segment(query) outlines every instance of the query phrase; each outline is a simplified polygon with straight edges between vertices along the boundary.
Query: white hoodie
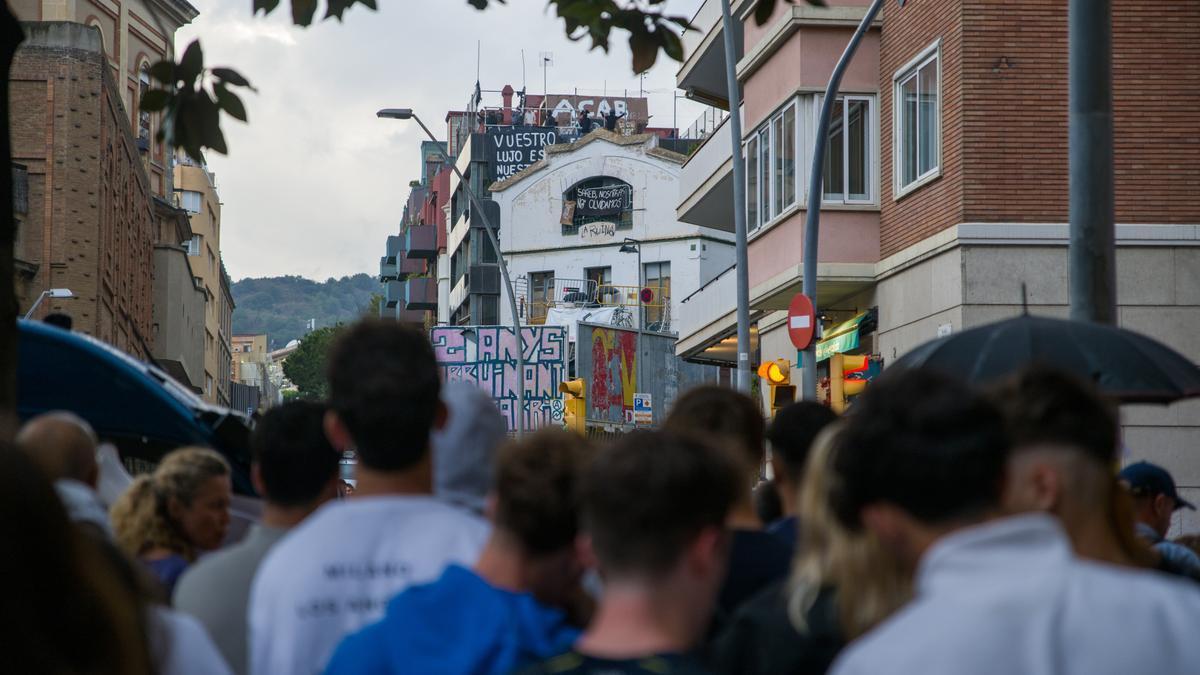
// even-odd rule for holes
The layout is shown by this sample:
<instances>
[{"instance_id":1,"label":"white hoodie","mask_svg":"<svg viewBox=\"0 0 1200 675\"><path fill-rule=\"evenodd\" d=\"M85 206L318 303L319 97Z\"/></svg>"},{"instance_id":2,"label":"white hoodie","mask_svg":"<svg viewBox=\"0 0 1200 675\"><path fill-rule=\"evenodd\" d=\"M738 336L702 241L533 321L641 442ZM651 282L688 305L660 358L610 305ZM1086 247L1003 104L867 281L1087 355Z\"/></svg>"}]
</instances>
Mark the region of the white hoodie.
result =
<instances>
[{"instance_id":1,"label":"white hoodie","mask_svg":"<svg viewBox=\"0 0 1200 675\"><path fill-rule=\"evenodd\" d=\"M889 673L932 675L1130 675L1138 673L1169 675L1200 672L1200 585L1156 572L1131 570L1077 558L1057 519L1039 513L998 520L957 532L938 541L922 558L916 576L915 599L895 615L846 649L830 671L835 675L885 675Z\"/></svg>"}]
</instances>

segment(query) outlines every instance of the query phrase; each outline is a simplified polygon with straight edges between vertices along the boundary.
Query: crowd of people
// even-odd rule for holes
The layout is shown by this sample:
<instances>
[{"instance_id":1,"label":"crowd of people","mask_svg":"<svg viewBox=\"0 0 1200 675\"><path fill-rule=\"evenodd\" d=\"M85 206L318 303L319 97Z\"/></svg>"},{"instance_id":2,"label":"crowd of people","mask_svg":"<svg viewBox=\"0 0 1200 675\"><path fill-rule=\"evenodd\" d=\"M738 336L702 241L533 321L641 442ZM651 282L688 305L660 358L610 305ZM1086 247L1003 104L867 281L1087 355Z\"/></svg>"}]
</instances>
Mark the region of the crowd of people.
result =
<instances>
[{"instance_id":1,"label":"crowd of people","mask_svg":"<svg viewBox=\"0 0 1200 675\"><path fill-rule=\"evenodd\" d=\"M767 423L753 400L728 388L703 386L680 395L660 430L634 432L602 445L562 430L544 429L511 441L491 399L472 386L442 384L428 338L392 323L366 320L345 331L328 355L328 401L287 403L265 413L252 432L252 483L264 501L260 520L236 543L230 539L231 468L221 454L206 448L180 448L116 494L105 486L105 461L87 421L63 411L28 420L10 450L0 451L0 569L12 589L0 610L6 633L5 669L20 673L330 675L406 673L566 675L721 674L1200 673L1200 560L1186 540L1167 540L1175 511L1190 507L1165 469L1142 461L1123 468L1117 407L1087 383L1051 369L1033 366L983 390L929 370L886 371L841 418L819 404L801 401L780 411ZM338 462L348 449L357 455L355 493L345 498Z\"/></svg>"}]
</instances>

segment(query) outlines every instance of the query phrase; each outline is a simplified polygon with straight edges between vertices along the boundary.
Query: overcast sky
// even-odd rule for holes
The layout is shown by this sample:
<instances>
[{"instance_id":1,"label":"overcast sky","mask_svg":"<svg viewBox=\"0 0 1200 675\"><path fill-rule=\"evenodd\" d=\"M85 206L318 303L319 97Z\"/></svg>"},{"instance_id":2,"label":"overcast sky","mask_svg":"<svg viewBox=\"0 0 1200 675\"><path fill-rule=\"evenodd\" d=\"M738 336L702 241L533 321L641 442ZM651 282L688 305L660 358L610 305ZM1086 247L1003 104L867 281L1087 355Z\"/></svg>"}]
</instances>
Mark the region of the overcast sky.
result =
<instances>
[{"instance_id":1,"label":"overcast sky","mask_svg":"<svg viewBox=\"0 0 1200 675\"><path fill-rule=\"evenodd\" d=\"M637 92L625 33L615 33L610 54L565 39L561 22L548 13L542 0L512 0L477 12L463 0L379 0L380 11L374 13L358 5L346 13L343 25L332 19L301 30L285 20L290 4L285 0L270 18L252 17L249 0L192 0L201 15L176 35L180 50L195 37L201 38L207 66L233 65L260 90L245 95L249 125L226 118L223 125L231 154L207 156L223 201L221 249L228 272L234 279L292 274L318 279L361 272L376 273L386 235L395 233L410 180L419 179L419 128L412 123L374 118L377 108L412 107L441 139L445 138L444 114L466 104L476 78L476 40L481 46L480 78L484 89L501 89L506 82L520 90L522 79L522 48L525 53L525 76L530 94L542 91L539 52L553 52L554 64L546 72L550 92L565 93ZM643 80L655 126L671 126L676 63L661 55L658 63ZM678 126L686 128L702 109L682 99L678 106ZM702 0L669 0L668 13L692 16Z\"/></svg>"}]
</instances>

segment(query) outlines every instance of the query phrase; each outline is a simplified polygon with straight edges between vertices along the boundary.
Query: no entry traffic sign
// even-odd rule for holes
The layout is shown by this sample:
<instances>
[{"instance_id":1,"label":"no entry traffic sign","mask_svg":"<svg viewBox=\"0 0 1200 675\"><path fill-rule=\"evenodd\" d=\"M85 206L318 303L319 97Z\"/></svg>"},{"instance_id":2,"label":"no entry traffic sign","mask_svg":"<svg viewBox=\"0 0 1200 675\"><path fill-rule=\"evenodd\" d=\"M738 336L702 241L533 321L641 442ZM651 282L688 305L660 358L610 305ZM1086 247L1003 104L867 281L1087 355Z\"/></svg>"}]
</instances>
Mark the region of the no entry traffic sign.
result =
<instances>
[{"instance_id":1,"label":"no entry traffic sign","mask_svg":"<svg viewBox=\"0 0 1200 675\"><path fill-rule=\"evenodd\" d=\"M813 305L808 297L798 292L789 304L788 315L788 332L793 345L799 350L804 350L811 344L815 329L815 314Z\"/></svg>"}]
</instances>

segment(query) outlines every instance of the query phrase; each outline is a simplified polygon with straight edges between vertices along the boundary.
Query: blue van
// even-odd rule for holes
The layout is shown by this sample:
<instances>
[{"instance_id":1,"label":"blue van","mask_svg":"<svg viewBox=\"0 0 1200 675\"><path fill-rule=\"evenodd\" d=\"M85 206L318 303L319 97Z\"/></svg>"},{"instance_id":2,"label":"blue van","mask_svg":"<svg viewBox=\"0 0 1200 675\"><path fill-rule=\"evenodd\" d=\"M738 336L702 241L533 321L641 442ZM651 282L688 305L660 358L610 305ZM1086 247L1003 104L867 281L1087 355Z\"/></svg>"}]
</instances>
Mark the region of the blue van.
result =
<instances>
[{"instance_id":1,"label":"blue van","mask_svg":"<svg viewBox=\"0 0 1200 675\"><path fill-rule=\"evenodd\" d=\"M157 367L138 360L88 335L33 321L18 319L17 414L22 421L51 410L69 410L88 420L102 440L115 445L127 470L133 475L151 470L167 452L184 445L210 446L223 454L233 467L233 486L236 494L255 496L250 480L249 419L239 412L208 404Z\"/></svg>"}]
</instances>

